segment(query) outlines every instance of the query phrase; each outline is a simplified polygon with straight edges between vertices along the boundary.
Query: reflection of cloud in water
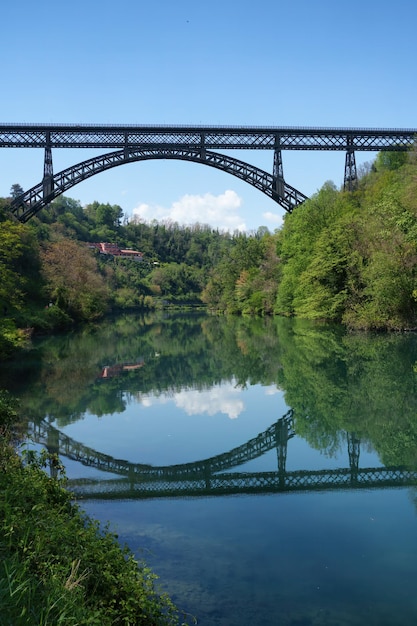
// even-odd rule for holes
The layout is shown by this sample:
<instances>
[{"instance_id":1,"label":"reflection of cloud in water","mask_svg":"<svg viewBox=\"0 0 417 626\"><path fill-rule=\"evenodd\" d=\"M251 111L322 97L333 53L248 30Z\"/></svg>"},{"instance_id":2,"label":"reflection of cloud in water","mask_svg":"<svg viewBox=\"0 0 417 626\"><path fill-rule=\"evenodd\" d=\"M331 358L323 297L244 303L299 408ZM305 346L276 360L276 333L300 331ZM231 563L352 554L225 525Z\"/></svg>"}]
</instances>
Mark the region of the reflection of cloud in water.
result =
<instances>
[{"instance_id":1,"label":"reflection of cloud in water","mask_svg":"<svg viewBox=\"0 0 417 626\"><path fill-rule=\"evenodd\" d=\"M214 387L210 390L206 391L195 391L187 392L183 391L175 395L175 402L177 406L185 410L188 415L206 413L209 415L214 415L219 412L227 415L231 419L237 418L244 408L244 404L240 396L240 390L231 385L225 385L221 387Z\"/></svg>"},{"instance_id":2,"label":"reflection of cloud in water","mask_svg":"<svg viewBox=\"0 0 417 626\"><path fill-rule=\"evenodd\" d=\"M271 385L266 387L265 388L265 394L268 395L268 396L277 394L282 392L282 390L275 385Z\"/></svg>"},{"instance_id":3,"label":"reflection of cloud in water","mask_svg":"<svg viewBox=\"0 0 417 626\"><path fill-rule=\"evenodd\" d=\"M142 405L145 408L153 406L157 404L166 404L171 398L167 396L161 396L157 397L153 396L138 396L138 400Z\"/></svg>"},{"instance_id":4,"label":"reflection of cloud in water","mask_svg":"<svg viewBox=\"0 0 417 626\"><path fill-rule=\"evenodd\" d=\"M241 397L241 390L232 384L224 384L204 391L194 390L183 390L170 396L150 397L142 397L141 402L144 407L149 407L157 403L164 404L172 399L177 407L183 409L188 415L207 414L211 416L220 413L227 415L230 419L234 419L238 417L245 407L244 403Z\"/></svg>"}]
</instances>

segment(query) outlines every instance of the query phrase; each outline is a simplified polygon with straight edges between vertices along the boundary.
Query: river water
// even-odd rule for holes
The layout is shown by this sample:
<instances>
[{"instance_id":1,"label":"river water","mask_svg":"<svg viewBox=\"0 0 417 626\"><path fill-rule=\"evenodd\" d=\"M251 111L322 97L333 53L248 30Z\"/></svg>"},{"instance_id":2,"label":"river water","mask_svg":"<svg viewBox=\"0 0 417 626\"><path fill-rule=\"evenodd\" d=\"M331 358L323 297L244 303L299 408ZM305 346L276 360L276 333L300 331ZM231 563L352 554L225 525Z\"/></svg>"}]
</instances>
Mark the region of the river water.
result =
<instances>
[{"instance_id":1,"label":"river water","mask_svg":"<svg viewBox=\"0 0 417 626\"><path fill-rule=\"evenodd\" d=\"M414 334L371 335L344 333L342 329L282 319L265 320L233 319L198 314L148 316L124 315L73 333L36 340L31 351L0 368L0 385L20 397L22 410L28 421L29 446L58 451L65 465L70 487L87 513L110 526L140 559L144 559L159 576L159 585L189 617L202 626L414 626L417 622L417 339Z\"/></svg>"}]
</instances>

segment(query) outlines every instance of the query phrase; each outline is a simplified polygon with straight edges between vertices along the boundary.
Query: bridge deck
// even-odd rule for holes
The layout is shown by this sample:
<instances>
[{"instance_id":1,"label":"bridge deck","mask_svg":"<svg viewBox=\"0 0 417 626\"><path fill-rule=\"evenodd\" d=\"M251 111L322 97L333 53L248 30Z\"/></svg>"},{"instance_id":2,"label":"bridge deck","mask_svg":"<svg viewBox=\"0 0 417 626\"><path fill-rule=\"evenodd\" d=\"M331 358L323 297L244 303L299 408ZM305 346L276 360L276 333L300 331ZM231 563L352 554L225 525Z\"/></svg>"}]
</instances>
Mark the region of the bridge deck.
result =
<instances>
[{"instance_id":1,"label":"bridge deck","mask_svg":"<svg viewBox=\"0 0 417 626\"><path fill-rule=\"evenodd\" d=\"M344 150L349 149L357 151L404 150L412 145L417 134L417 129L328 128L312 127L227 126L135 125L84 125L62 124L45 125L39 124L0 124L0 148L43 148L47 145L51 148L117 148L146 147L150 148L179 147L210 149L271 149L294 150Z\"/></svg>"},{"instance_id":2,"label":"bridge deck","mask_svg":"<svg viewBox=\"0 0 417 626\"><path fill-rule=\"evenodd\" d=\"M304 470L277 472L237 473L223 473L208 477L193 478L177 480L139 480L131 482L127 479L117 479L104 481L83 479L69 480L68 487L76 497L86 499L138 499L209 496L239 494L309 492L314 491L375 489L413 486L417 485L417 472L403 467L378 467L376 468L362 468L355 472L348 468L342 468L331 470Z\"/></svg>"}]
</instances>

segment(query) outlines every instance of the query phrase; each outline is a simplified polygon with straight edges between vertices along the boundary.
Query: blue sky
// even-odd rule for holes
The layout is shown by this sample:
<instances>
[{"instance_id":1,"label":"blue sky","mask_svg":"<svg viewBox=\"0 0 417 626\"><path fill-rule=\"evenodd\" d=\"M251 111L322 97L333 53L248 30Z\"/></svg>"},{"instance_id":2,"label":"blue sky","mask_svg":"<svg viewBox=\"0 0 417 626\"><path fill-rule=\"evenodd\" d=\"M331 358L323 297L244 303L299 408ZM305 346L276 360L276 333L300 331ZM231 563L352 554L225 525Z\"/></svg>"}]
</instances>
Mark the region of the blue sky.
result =
<instances>
[{"instance_id":1,"label":"blue sky","mask_svg":"<svg viewBox=\"0 0 417 626\"><path fill-rule=\"evenodd\" d=\"M289 126L416 128L417 76L416 0L361 0L259 0L255 2L228 0L154 0L82 1L17 0L3 4L0 46L2 96L0 100L0 122L258 125ZM173 219L183 224L198 221L222 228L253 230L264 224L272 230L281 222L283 210L260 192L232 176L200 165L176 161L154 161L118 167L77 185L66 194L85 204L95 200L121 205L126 215L136 213L146 219ZM287 182L307 195L315 193L327 179L339 186L343 181L345 153L297 152L283 152L284 175ZM43 171L42 150L0 149L0 196L8 196L12 184L19 183L26 189L40 182ZM54 150L53 155L55 172L100 152ZM254 153L235 152L236 156L272 172L273 152L261 151ZM356 153L357 165L375 155Z\"/></svg>"}]
</instances>

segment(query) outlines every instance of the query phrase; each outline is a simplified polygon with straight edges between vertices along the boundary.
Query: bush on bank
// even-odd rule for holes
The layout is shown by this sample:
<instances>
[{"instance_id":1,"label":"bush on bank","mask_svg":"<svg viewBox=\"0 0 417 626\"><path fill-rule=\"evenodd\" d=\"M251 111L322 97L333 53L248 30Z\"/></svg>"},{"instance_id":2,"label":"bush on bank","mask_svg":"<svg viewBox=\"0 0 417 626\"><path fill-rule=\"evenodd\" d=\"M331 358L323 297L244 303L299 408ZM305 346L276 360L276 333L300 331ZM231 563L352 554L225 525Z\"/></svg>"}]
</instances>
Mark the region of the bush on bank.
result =
<instances>
[{"instance_id":1,"label":"bush on bank","mask_svg":"<svg viewBox=\"0 0 417 626\"><path fill-rule=\"evenodd\" d=\"M137 562L127 548L121 548L114 534L100 528L98 522L87 517L71 500L70 494L63 488L62 480L49 478L44 470L46 463L56 463L59 470L59 460L44 455L35 455L23 462L17 455L11 444L11 425L16 419L16 411L7 394L0 393L0 626L67 625L125 625L167 626L180 623L178 612L167 596L158 594L155 588L155 576L145 564Z\"/></svg>"}]
</instances>

